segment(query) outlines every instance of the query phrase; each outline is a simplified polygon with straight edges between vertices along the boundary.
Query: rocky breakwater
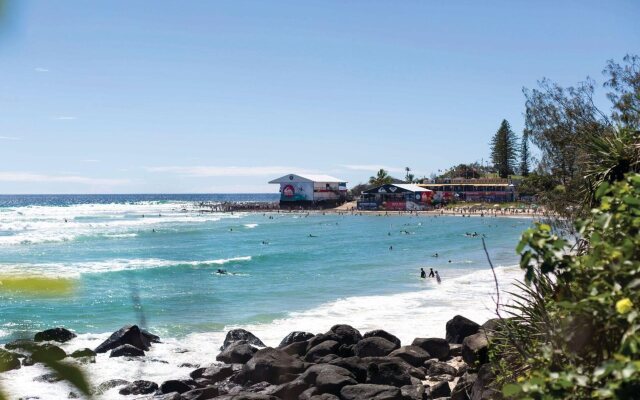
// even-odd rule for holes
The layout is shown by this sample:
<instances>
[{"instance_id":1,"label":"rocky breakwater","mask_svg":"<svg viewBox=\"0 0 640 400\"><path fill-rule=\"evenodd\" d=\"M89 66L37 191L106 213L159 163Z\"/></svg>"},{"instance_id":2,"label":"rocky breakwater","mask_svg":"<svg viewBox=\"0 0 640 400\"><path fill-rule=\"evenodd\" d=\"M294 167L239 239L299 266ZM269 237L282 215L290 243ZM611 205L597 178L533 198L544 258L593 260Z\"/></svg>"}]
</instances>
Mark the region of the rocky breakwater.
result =
<instances>
[{"instance_id":1,"label":"rocky breakwater","mask_svg":"<svg viewBox=\"0 0 640 400\"><path fill-rule=\"evenodd\" d=\"M160 382L141 380L131 382L121 379L103 382L94 389L97 395L115 389L121 394L139 399L158 400L196 400L213 399L236 400L425 400L429 399L476 400L500 398L499 392L492 387L493 377L488 362L489 337L499 324L493 319L481 326L463 316L456 316L446 324L446 338L417 338L410 344L403 345L397 337L384 330L376 330L362 334L350 325L336 325L324 333L293 332L286 336L277 347L268 347L252 333L242 329L233 330L228 332L215 362L195 369L186 377ZM134 325L125 327L116 332L93 351L85 348L82 357L109 351L111 357L140 358L158 338ZM10 352L21 344L11 343L0 353L0 357L23 359L30 357L37 363L32 350L30 356ZM64 359L66 354L57 354Z\"/></svg>"}]
</instances>

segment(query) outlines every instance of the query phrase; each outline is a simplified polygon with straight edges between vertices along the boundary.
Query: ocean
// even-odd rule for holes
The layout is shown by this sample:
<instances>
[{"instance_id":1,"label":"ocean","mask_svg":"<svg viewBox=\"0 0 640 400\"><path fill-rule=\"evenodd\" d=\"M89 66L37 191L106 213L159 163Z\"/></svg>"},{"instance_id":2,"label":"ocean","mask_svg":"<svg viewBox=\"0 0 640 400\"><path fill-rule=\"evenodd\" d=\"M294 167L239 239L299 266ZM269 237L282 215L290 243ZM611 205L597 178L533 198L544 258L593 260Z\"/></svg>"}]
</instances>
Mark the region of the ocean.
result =
<instances>
[{"instance_id":1,"label":"ocean","mask_svg":"<svg viewBox=\"0 0 640 400\"><path fill-rule=\"evenodd\" d=\"M415 337L444 337L446 321L458 313L481 323L494 316L495 283L479 238L484 236L502 288L508 289L514 280L522 277L515 248L521 232L532 224L530 219L488 217L339 215L334 213L200 213L195 205L202 201L276 201L277 194L249 195L64 195L0 196L0 277L38 275L69 283L71 291L24 295L0 288L0 343L31 336L37 331L61 325L78 333L78 337L61 346L69 352L84 347L94 348L111 333L126 324L140 324L161 337L163 343L155 345L143 360L131 361L99 355L96 363L88 368L90 379L95 384L114 378L153 380L160 384L165 379L185 378L193 368L184 363L204 365L213 362L227 330L239 326L249 330L273 347L290 331L326 332L335 323L349 323L363 332L377 328L388 330L407 344ZM38 396L42 399L65 398L72 389L65 384L37 382L32 379L46 372L38 365L0 374L0 385L14 396ZM420 268L437 270L442 278L441 286L431 279L420 279ZM120 398L116 391L109 391L101 398Z\"/></svg>"}]
</instances>

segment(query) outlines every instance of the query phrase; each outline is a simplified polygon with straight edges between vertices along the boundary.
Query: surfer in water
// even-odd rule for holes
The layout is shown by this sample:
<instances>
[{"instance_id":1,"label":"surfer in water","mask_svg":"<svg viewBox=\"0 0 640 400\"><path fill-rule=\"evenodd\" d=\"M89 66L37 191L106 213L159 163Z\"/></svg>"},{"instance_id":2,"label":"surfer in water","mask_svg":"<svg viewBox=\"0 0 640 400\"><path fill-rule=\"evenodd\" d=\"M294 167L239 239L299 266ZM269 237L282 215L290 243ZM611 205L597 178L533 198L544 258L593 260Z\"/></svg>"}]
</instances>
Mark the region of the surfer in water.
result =
<instances>
[{"instance_id":1,"label":"surfer in water","mask_svg":"<svg viewBox=\"0 0 640 400\"><path fill-rule=\"evenodd\" d=\"M227 271L223 269L217 269L216 273L219 274L227 274Z\"/></svg>"},{"instance_id":2,"label":"surfer in water","mask_svg":"<svg viewBox=\"0 0 640 400\"><path fill-rule=\"evenodd\" d=\"M423 279L427 278L426 277L426 273L423 268L420 268L420 277Z\"/></svg>"},{"instance_id":3,"label":"surfer in water","mask_svg":"<svg viewBox=\"0 0 640 400\"><path fill-rule=\"evenodd\" d=\"M441 279L438 273L438 271L435 271L435 276L438 284L441 284Z\"/></svg>"}]
</instances>

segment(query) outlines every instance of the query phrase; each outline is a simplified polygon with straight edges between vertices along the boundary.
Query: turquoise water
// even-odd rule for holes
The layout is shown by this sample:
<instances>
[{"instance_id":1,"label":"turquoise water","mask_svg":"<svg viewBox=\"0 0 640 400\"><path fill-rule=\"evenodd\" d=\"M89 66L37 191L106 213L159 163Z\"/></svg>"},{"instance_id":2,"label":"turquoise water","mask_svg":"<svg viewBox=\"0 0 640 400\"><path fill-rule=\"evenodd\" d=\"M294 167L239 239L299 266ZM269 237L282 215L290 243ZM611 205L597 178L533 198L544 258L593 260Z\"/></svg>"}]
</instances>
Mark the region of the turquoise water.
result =
<instances>
[{"instance_id":1,"label":"turquoise water","mask_svg":"<svg viewBox=\"0 0 640 400\"><path fill-rule=\"evenodd\" d=\"M356 299L368 296L391 296L406 293L423 293L427 297L439 287L432 282L419 279L419 267L432 267L440 272L443 282L465 282L464 277L488 268L480 237L466 237L465 232L484 234L495 264L504 266L518 263L514 249L520 234L531 222L525 219L406 216L369 216L324 214L202 214L192 207L194 199L117 198L105 201L79 196L80 200L47 200L16 197L0 206L0 275L35 274L72 279L77 289L69 296L27 297L0 290L0 341L4 342L53 326L65 326L82 334L110 332L127 323L140 322L162 336L179 338L194 332L222 331L227 326L268 324L327 305L340 299ZM343 307L364 307L354 301ZM437 300L442 307L447 306L445 298ZM227 274L216 274L218 268L226 270Z\"/></svg>"}]
</instances>

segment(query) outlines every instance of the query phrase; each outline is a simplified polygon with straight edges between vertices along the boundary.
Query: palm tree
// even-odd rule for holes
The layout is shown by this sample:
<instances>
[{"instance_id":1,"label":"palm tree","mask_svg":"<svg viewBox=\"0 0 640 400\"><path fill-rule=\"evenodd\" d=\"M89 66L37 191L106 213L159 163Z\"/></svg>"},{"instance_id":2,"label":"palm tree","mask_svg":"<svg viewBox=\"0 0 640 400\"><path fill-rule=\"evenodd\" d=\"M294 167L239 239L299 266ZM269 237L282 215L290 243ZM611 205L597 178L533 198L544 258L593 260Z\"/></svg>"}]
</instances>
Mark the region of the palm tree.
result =
<instances>
[{"instance_id":1,"label":"palm tree","mask_svg":"<svg viewBox=\"0 0 640 400\"><path fill-rule=\"evenodd\" d=\"M378 186L391 183L392 182L392 178L388 175L387 171L381 168L377 173L376 176L371 176L368 182L372 185Z\"/></svg>"}]
</instances>

